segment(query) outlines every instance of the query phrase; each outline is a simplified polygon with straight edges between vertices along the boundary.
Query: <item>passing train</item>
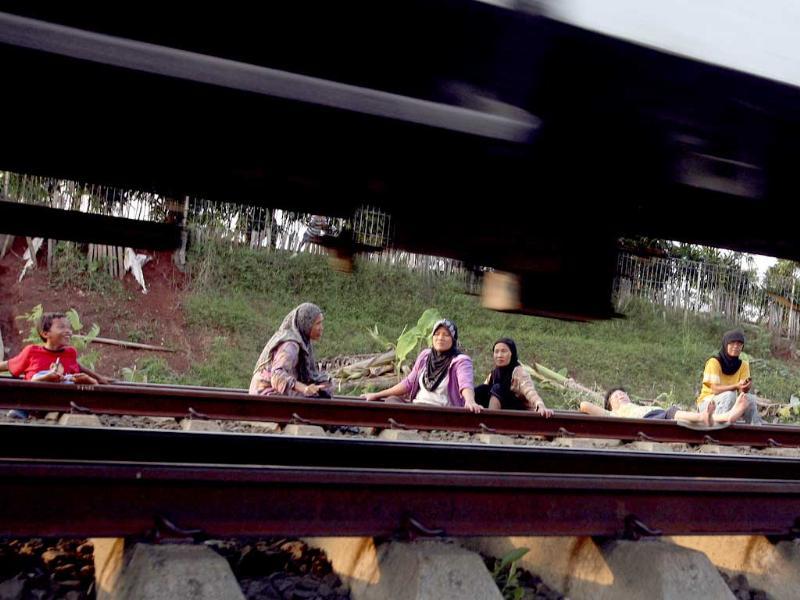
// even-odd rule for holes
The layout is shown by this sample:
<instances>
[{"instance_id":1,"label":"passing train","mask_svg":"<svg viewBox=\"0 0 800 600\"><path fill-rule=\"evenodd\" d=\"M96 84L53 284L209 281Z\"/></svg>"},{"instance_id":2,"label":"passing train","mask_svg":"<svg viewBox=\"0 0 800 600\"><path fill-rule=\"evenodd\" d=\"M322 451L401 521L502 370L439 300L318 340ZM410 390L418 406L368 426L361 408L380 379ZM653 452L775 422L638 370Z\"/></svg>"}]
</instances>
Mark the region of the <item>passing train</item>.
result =
<instances>
[{"instance_id":1,"label":"passing train","mask_svg":"<svg viewBox=\"0 0 800 600\"><path fill-rule=\"evenodd\" d=\"M232 0L221 6L174 7L144 0L94 6L0 1L0 61L4 83L0 168L162 192L345 216L368 204L392 214L395 246L459 259L514 274L522 311L571 318L609 317L617 238L624 236L658 237L797 259L800 248L792 216L798 192L800 125L800 8L788 0L765 4L731 1L641 3L633 0L410 0L393 4L359 1L255 4ZM45 222L58 217L2 218L8 207L0 203L0 219L8 233L21 232L23 220Z\"/></svg>"}]
</instances>

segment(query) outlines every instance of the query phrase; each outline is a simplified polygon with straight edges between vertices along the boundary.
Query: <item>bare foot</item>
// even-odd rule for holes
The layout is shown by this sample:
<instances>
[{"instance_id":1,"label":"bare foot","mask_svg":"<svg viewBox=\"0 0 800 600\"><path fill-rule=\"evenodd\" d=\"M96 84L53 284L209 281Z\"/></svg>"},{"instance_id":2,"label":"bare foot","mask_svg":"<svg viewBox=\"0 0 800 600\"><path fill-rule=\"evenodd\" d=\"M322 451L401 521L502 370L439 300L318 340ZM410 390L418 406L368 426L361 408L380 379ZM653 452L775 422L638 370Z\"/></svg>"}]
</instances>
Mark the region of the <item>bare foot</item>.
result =
<instances>
[{"instance_id":1,"label":"bare foot","mask_svg":"<svg viewBox=\"0 0 800 600\"><path fill-rule=\"evenodd\" d=\"M703 423L707 426L711 426L714 422L713 416L716 406L714 401L710 401L707 406L705 411L702 414L702 419Z\"/></svg>"}]
</instances>

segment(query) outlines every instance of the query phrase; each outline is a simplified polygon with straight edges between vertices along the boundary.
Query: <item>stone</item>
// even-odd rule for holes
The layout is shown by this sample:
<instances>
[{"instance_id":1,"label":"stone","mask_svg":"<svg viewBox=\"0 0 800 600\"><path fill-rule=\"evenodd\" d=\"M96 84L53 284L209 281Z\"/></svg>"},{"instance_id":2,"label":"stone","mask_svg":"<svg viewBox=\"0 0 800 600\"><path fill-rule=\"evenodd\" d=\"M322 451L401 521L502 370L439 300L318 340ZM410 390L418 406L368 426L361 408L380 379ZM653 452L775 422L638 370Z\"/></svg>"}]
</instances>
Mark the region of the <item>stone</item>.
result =
<instances>
[{"instance_id":1,"label":"stone","mask_svg":"<svg viewBox=\"0 0 800 600\"><path fill-rule=\"evenodd\" d=\"M742 574L738 574L735 578L736 584L738 590L746 592L749 597L750 590L750 586L746 576Z\"/></svg>"},{"instance_id":2,"label":"stone","mask_svg":"<svg viewBox=\"0 0 800 600\"><path fill-rule=\"evenodd\" d=\"M52 569L57 564L61 563L70 556L68 553L60 550L50 549L42 553L41 557L42 561L46 567Z\"/></svg>"},{"instance_id":3,"label":"stone","mask_svg":"<svg viewBox=\"0 0 800 600\"><path fill-rule=\"evenodd\" d=\"M623 443L618 439L592 438L562 437L553 440L553 446L558 447L581 449L596 449L618 447Z\"/></svg>"},{"instance_id":4,"label":"stone","mask_svg":"<svg viewBox=\"0 0 800 600\"><path fill-rule=\"evenodd\" d=\"M280 428L279 424L275 422L263 421L239 421L239 423L246 426L258 431L262 433L276 433L280 432Z\"/></svg>"},{"instance_id":5,"label":"stone","mask_svg":"<svg viewBox=\"0 0 800 600\"><path fill-rule=\"evenodd\" d=\"M88 556L94 553L94 545L90 542L85 542L77 547L76 553L81 556Z\"/></svg>"},{"instance_id":6,"label":"stone","mask_svg":"<svg viewBox=\"0 0 800 600\"><path fill-rule=\"evenodd\" d=\"M280 596L280 592L272 583L269 579L261 578L257 579L244 579L240 580L241 589L247 598L258 598L263 596L272 597Z\"/></svg>"},{"instance_id":7,"label":"stone","mask_svg":"<svg viewBox=\"0 0 800 600\"><path fill-rule=\"evenodd\" d=\"M183 419L180 423L181 429L185 431L204 432L218 432L222 431L221 427L216 421L199 419Z\"/></svg>"},{"instance_id":8,"label":"stone","mask_svg":"<svg viewBox=\"0 0 800 600\"><path fill-rule=\"evenodd\" d=\"M151 416L146 416L146 419L157 426L162 425L171 425L176 422L175 417L165 416Z\"/></svg>"},{"instance_id":9,"label":"stone","mask_svg":"<svg viewBox=\"0 0 800 600\"><path fill-rule=\"evenodd\" d=\"M484 444L491 445L513 445L514 441L510 436L494 434L479 434L477 437L478 441Z\"/></svg>"},{"instance_id":10,"label":"stone","mask_svg":"<svg viewBox=\"0 0 800 600\"><path fill-rule=\"evenodd\" d=\"M669 443L645 441L636 441L630 443L625 446L626 449L649 452L680 452L688 450L688 445L681 443Z\"/></svg>"},{"instance_id":11,"label":"stone","mask_svg":"<svg viewBox=\"0 0 800 600\"><path fill-rule=\"evenodd\" d=\"M199 545L154 545L136 544L111 596L118 600L154 600L166 598L173 600L244 600L244 596L226 560L209 548Z\"/></svg>"},{"instance_id":12,"label":"stone","mask_svg":"<svg viewBox=\"0 0 800 600\"><path fill-rule=\"evenodd\" d=\"M356 600L432 600L466 598L473 600L502 600L502 596L479 555L452 544L435 541L422 541L409 543L391 542L377 546L372 538L308 538L306 543L324 550L332 564L335 572L350 589L351 599Z\"/></svg>"},{"instance_id":13,"label":"stone","mask_svg":"<svg viewBox=\"0 0 800 600\"><path fill-rule=\"evenodd\" d=\"M435 541L425 541L410 543L389 542L380 548L380 580L377 586L366 589L365 600L437 600L443 598L469 598L473 600L501 600L502 596L479 555L468 551L458 546Z\"/></svg>"},{"instance_id":14,"label":"stone","mask_svg":"<svg viewBox=\"0 0 800 600\"><path fill-rule=\"evenodd\" d=\"M302 424L289 424L284 427L284 434L295 436L310 436L323 437L327 435L322 426Z\"/></svg>"},{"instance_id":15,"label":"stone","mask_svg":"<svg viewBox=\"0 0 800 600\"><path fill-rule=\"evenodd\" d=\"M737 575L744 575L749 590L755 589L762 590L775 600L797 599L800 586L800 541L782 541L774 544L763 536L673 536L672 541L676 544L702 552L721 570L731 576L732 582L741 583Z\"/></svg>"},{"instance_id":16,"label":"stone","mask_svg":"<svg viewBox=\"0 0 800 600\"><path fill-rule=\"evenodd\" d=\"M729 455L739 454L750 449L748 447L730 446L726 446L714 444L704 444L698 447L698 452L706 454Z\"/></svg>"},{"instance_id":17,"label":"stone","mask_svg":"<svg viewBox=\"0 0 800 600\"><path fill-rule=\"evenodd\" d=\"M22 573L12 578L6 580L0 583L0 600L22 600L24 596L26 584L26 579Z\"/></svg>"},{"instance_id":18,"label":"stone","mask_svg":"<svg viewBox=\"0 0 800 600\"><path fill-rule=\"evenodd\" d=\"M417 430L389 429L385 429L378 435L379 439L390 441L418 441L422 439Z\"/></svg>"},{"instance_id":19,"label":"stone","mask_svg":"<svg viewBox=\"0 0 800 600\"><path fill-rule=\"evenodd\" d=\"M83 414L68 414L64 414L58 419L58 425L77 427L101 427L101 423L99 418L97 415Z\"/></svg>"},{"instance_id":20,"label":"stone","mask_svg":"<svg viewBox=\"0 0 800 600\"><path fill-rule=\"evenodd\" d=\"M73 563L68 563L61 565L57 566L53 569L55 576L64 579L68 579L77 576L78 570L77 566Z\"/></svg>"},{"instance_id":21,"label":"stone","mask_svg":"<svg viewBox=\"0 0 800 600\"><path fill-rule=\"evenodd\" d=\"M762 454L770 456L788 457L795 458L800 457L800 448L775 448L769 447L761 450Z\"/></svg>"},{"instance_id":22,"label":"stone","mask_svg":"<svg viewBox=\"0 0 800 600\"><path fill-rule=\"evenodd\" d=\"M237 566L237 570L242 577L250 576L254 576L283 569L286 563L285 555L282 552L268 549L260 549L253 546L249 545L242 548L241 555Z\"/></svg>"},{"instance_id":23,"label":"stone","mask_svg":"<svg viewBox=\"0 0 800 600\"><path fill-rule=\"evenodd\" d=\"M658 540L616 541L600 544L588 537L511 537L507 538L468 538L461 541L468 547L491 556L502 557L517 548L524 547L530 549L517 563L519 567L537 574L547 585L574 600L606 600L650 598L673 600L692 598L731 600L733 595L717 570L704 555L698 552L687 552L675 545Z\"/></svg>"}]
</instances>

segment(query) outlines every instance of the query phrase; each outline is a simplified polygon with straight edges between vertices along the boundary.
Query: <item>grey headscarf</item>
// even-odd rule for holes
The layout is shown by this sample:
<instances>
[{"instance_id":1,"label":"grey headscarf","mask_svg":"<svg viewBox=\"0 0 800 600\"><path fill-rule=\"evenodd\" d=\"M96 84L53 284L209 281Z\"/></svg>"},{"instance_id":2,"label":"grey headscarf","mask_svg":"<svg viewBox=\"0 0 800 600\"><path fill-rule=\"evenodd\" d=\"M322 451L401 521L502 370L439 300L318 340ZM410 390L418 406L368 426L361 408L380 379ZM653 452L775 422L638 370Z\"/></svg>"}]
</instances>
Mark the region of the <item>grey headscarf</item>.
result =
<instances>
[{"instance_id":1,"label":"grey headscarf","mask_svg":"<svg viewBox=\"0 0 800 600\"><path fill-rule=\"evenodd\" d=\"M294 341L300 346L300 351L297 368L298 372L298 380L304 383L322 383L330 380L330 376L326 373L318 371L312 344L310 338L310 333L315 320L323 313L318 306L312 303L302 303L289 313L283 320L280 326L267 343L258 359L254 372L256 373L272 361L274 353L279 345L287 341Z\"/></svg>"}]
</instances>

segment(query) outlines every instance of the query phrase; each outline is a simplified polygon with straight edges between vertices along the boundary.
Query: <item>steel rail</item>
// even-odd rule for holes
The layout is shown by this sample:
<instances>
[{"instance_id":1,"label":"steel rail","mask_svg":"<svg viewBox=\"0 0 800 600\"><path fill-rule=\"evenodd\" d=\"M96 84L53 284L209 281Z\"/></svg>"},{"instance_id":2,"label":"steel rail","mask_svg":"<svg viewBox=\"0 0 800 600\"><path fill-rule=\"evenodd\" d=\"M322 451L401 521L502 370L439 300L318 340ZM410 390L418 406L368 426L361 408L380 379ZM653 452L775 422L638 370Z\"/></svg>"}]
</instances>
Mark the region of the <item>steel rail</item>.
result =
<instances>
[{"instance_id":1,"label":"steel rail","mask_svg":"<svg viewBox=\"0 0 800 600\"><path fill-rule=\"evenodd\" d=\"M800 516L800 464L789 459L621 452L584 452L560 449L425 443L398 444L373 440L328 439L36 425L0 425L0 535L106 536L141 535L164 518L182 528L200 529L207 535L409 535L436 529L447 535L583 535L635 537L654 530L664 534L738 534L791 535Z\"/></svg>"},{"instance_id":2,"label":"steel rail","mask_svg":"<svg viewBox=\"0 0 800 600\"><path fill-rule=\"evenodd\" d=\"M482 535L582 535L635 537L648 529L665 534L744 534L787 535L792 531L800 510L800 483L792 481L731 480L651 477L583 476L536 474L368 471L339 469L138 464L0 461L0 535L108 536L141 535L163 517L183 528L200 529L208 535L414 535L410 523L419 522L424 528L455 536Z\"/></svg>"},{"instance_id":3,"label":"steel rail","mask_svg":"<svg viewBox=\"0 0 800 600\"><path fill-rule=\"evenodd\" d=\"M800 447L800 426L767 426L733 425L728 428L706 432L681 426L672 421L645 419L625 419L606 417L591 417L572 412L559 411L548 420L530 412L514 411L485 411L476 415L463 410L395 404L370 403L354 398L328 400L281 396L252 396L236 391L216 391L203 388L111 385L95 386L36 383L7 379L0 382L0 408L67 412L82 408L92 413L181 417L199 414L208 418L271 421L281 423L300 422L324 425L355 425L369 427L495 433L514 435L538 435L546 437L588 437L634 441L638 440L698 444L708 443L760 447Z\"/></svg>"},{"instance_id":4,"label":"steel rail","mask_svg":"<svg viewBox=\"0 0 800 600\"><path fill-rule=\"evenodd\" d=\"M788 458L747 455L728 456L684 453L661 453L601 450L587 452L553 447L489 446L478 444L431 442L393 442L373 439L171 431L161 430L0 424L0 458L20 460L59 460L187 464L243 465L295 468L390 469L412 472L437 471L463 471L517 474L566 474L588 476L693 477L736 480L745 479L792 481L800 482L800 461Z\"/></svg>"}]
</instances>

